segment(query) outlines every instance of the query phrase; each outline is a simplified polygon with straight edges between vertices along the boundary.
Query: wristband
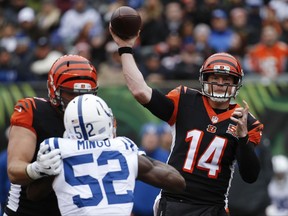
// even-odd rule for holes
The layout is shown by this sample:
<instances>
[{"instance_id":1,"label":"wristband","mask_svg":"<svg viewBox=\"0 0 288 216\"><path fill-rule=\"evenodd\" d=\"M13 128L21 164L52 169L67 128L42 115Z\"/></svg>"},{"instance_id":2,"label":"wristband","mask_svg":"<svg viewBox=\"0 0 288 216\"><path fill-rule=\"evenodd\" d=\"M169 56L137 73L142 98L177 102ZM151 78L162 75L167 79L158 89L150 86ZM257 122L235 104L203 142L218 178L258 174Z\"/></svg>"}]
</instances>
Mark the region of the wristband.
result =
<instances>
[{"instance_id":1,"label":"wristband","mask_svg":"<svg viewBox=\"0 0 288 216\"><path fill-rule=\"evenodd\" d=\"M118 52L120 56L125 53L133 54L133 49L130 47L120 47L119 49L118 47Z\"/></svg>"},{"instance_id":2,"label":"wristband","mask_svg":"<svg viewBox=\"0 0 288 216\"><path fill-rule=\"evenodd\" d=\"M249 138L248 134L244 137L238 138L238 143L241 144L247 144L249 140Z\"/></svg>"}]
</instances>

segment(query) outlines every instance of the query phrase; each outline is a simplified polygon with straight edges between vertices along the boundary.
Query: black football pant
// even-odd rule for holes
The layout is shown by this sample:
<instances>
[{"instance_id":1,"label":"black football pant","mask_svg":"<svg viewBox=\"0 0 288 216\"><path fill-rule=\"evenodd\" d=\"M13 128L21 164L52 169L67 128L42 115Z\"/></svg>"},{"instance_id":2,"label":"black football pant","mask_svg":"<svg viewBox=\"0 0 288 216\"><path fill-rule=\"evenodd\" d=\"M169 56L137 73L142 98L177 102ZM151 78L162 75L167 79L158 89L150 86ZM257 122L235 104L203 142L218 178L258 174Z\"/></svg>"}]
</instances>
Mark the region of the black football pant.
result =
<instances>
[{"instance_id":1,"label":"black football pant","mask_svg":"<svg viewBox=\"0 0 288 216\"><path fill-rule=\"evenodd\" d=\"M196 205L192 205L188 203L182 202L181 201L168 199L168 200L164 197L163 196L160 200L159 207L157 212L157 216L228 216L224 208L224 206L216 206Z\"/></svg>"}]
</instances>

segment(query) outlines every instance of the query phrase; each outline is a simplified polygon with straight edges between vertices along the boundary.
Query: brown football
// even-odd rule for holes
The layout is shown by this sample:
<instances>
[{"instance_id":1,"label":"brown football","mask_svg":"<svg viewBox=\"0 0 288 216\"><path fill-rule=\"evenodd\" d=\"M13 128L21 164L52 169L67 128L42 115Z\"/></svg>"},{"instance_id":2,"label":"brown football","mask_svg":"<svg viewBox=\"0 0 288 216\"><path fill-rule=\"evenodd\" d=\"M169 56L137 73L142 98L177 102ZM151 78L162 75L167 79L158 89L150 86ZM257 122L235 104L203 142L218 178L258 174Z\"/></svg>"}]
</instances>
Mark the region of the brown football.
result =
<instances>
[{"instance_id":1,"label":"brown football","mask_svg":"<svg viewBox=\"0 0 288 216\"><path fill-rule=\"evenodd\" d=\"M129 39L137 35L139 30L140 30L142 21L140 16L138 12L134 9L130 7L126 6L121 6L114 11L111 17L110 24L111 22L111 29L113 33L120 37L122 39Z\"/></svg>"}]
</instances>

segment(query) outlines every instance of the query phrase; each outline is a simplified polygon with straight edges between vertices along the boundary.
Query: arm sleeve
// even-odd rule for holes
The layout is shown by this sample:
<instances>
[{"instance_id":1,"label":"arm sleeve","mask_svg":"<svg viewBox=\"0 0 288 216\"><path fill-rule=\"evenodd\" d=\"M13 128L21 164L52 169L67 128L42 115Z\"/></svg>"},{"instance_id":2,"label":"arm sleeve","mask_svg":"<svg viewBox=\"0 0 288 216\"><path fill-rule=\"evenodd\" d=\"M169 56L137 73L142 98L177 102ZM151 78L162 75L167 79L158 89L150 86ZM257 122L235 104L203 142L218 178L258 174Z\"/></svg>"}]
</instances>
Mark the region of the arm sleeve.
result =
<instances>
[{"instance_id":1,"label":"arm sleeve","mask_svg":"<svg viewBox=\"0 0 288 216\"><path fill-rule=\"evenodd\" d=\"M145 107L153 114L162 120L168 122L170 119L173 113L174 107L173 101L171 100L162 93L156 89L153 89L152 91L152 95L151 99L148 103L143 105Z\"/></svg>"},{"instance_id":2,"label":"arm sleeve","mask_svg":"<svg viewBox=\"0 0 288 216\"><path fill-rule=\"evenodd\" d=\"M239 168L239 172L243 180L248 183L252 183L256 181L258 177L260 170L260 163L254 149L254 143L250 142L248 138L248 136L239 139L239 143L236 152L236 158L238 162Z\"/></svg>"}]
</instances>

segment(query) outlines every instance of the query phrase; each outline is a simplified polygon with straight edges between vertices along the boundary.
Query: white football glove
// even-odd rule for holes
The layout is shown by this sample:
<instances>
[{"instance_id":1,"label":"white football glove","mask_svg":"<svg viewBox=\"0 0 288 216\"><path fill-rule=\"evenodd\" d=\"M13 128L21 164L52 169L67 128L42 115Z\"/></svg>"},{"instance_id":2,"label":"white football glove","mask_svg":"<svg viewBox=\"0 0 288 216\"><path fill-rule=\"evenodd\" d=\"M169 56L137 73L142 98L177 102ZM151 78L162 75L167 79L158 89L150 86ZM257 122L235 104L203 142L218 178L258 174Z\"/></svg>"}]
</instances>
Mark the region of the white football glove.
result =
<instances>
[{"instance_id":1,"label":"white football glove","mask_svg":"<svg viewBox=\"0 0 288 216\"><path fill-rule=\"evenodd\" d=\"M45 176L56 175L60 174L61 168L61 162L62 162L60 154L60 149L51 149L49 152L49 145L45 144L44 145L40 145L40 147L37 156L37 160L32 163L31 163L26 167L26 171L29 177L34 180L38 179Z\"/></svg>"}]
</instances>

